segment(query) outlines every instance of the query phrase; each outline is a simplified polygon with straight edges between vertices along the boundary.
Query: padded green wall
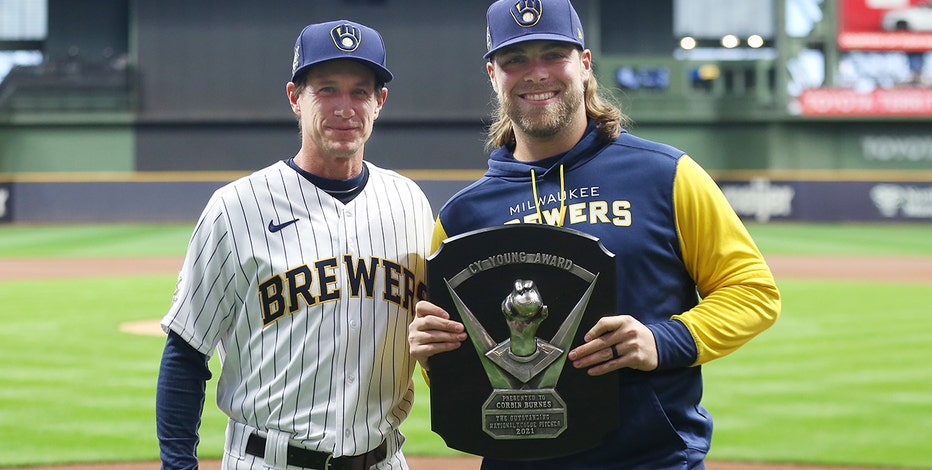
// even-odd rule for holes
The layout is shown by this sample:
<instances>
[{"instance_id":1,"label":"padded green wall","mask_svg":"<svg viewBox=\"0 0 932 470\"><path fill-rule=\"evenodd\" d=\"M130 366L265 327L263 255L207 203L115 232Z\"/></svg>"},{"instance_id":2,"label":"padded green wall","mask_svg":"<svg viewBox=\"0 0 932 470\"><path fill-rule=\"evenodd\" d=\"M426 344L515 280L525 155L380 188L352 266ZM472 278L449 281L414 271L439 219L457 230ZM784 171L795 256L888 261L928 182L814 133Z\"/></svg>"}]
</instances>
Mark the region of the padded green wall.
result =
<instances>
[{"instance_id":1,"label":"padded green wall","mask_svg":"<svg viewBox=\"0 0 932 470\"><path fill-rule=\"evenodd\" d=\"M135 168L133 127L129 125L95 125L28 125L0 126L0 173L43 172L68 172L133 171Z\"/></svg>"}]
</instances>

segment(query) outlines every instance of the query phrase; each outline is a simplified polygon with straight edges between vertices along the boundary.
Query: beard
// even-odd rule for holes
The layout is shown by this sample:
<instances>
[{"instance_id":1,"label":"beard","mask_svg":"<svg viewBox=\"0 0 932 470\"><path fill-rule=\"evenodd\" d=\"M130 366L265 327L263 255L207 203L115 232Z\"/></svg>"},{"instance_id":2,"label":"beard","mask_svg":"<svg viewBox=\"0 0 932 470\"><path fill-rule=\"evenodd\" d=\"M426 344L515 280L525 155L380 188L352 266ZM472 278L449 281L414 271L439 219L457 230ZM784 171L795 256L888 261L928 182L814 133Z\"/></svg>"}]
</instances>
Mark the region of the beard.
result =
<instances>
[{"instance_id":1,"label":"beard","mask_svg":"<svg viewBox=\"0 0 932 470\"><path fill-rule=\"evenodd\" d=\"M515 129L534 138L544 138L556 135L568 125L582 103L583 99L583 88L574 86L565 90L558 101L543 107L537 107L531 111L524 110L519 102L508 95L500 97L502 101L502 108L505 114L512 122Z\"/></svg>"}]
</instances>

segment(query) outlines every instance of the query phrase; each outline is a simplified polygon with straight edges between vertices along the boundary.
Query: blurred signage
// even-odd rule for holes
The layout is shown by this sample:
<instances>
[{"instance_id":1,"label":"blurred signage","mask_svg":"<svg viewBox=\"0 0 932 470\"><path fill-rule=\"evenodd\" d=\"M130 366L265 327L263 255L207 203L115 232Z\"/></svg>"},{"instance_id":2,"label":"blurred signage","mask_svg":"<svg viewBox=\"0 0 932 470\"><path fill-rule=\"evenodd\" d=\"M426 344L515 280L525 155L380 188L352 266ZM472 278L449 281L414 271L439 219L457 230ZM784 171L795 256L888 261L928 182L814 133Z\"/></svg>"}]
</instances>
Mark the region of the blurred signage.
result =
<instances>
[{"instance_id":1,"label":"blurred signage","mask_svg":"<svg viewBox=\"0 0 932 470\"><path fill-rule=\"evenodd\" d=\"M869 196L883 218L928 219L932 218L932 187L927 185L877 184L870 189Z\"/></svg>"},{"instance_id":2,"label":"blurred signage","mask_svg":"<svg viewBox=\"0 0 932 470\"><path fill-rule=\"evenodd\" d=\"M850 181L786 181L776 182L765 179L755 179L748 181L722 180L717 182L734 210L740 217L762 223L775 221L932 221L932 184L908 182Z\"/></svg>"},{"instance_id":3,"label":"blurred signage","mask_svg":"<svg viewBox=\"0 0 932 470\"><path fill-rule=\"evenodd\" d=\"M841 51L831 86L826 86L819 80L809 80L796 90L791 90L794 99L789 109L792 114L823 117L844 116L883 117L932 117L932 0L839 0L837 44ZM801 76L820 78L818 65L809 58L793 64L804 72Z\"/></svg>"},{"instance_id":4,"label":"blurred signage","mask_svg":"<svg viewBox=\"0 0 932 470\"><path fill-rule=\"evenodd\" d=\"M845 50L923 52L932 50L932 0L840 0L839 5L839 14L837 43L839 48Z\"/></svg>"},{"instance_id":5,"label":"blurred signage","mask_svg":"<svg viewBox=\"0 0 932 470\"><path fill-rule=\"evenodd\" d=\"M928 88L877 89L867 92L861 92L849 89L823 88L805 89L799 97L798 102L801 114L809 116L850 116L854 115L865 116L927 116L932 115L932 89Z\"/></svg>"},{"instance_id":6,"label":"blurred signage","mask_svg":"<svg viewBox=\"0 0 932 470\"><path fill-rule=\"evenodd\" d=\"M791 186L783 184L773 184L766 178L756 178L745 184L721 184L722 191L737 214L744 217L752 217L758 222L766 222L775 217L792 217L792 207L795 194L795 189Z\"/></svg>"},{"instance_id":7,"label":"blurred signage","mask_svg":"<svg viewBox=\"0 0 932 470\"><path fill-rule=\"evenodd\" d=\"M647 89L662 90L669 87L670 77L670 73L668 68L659 66L653 67L633 67L625 66L617 69L615 78L618 86L623 89L633 90L634 89Z\"/></svg>"},{"instance_id":8,"label":"blurred signage","mask_svg":"<svg viewBox=\"0 0 932 470\"><path fill-rule=\"evenodd\" d=\"M12 210L11 212L12 204L12 184L0 182L0 223L3 223L12 221Z\"/></svg>"},{"instance_id":9,"label":"blurred signage","mask_svg":"<svg viewBox=\"0 0 932 470\"><path fill-rule=\"evenodd\" d=\"M896 164L908 162L932 162L932 136L922 135L866 135L860 138L863 156L866 161L889 162Z\"/></svg>"}]
</instances>

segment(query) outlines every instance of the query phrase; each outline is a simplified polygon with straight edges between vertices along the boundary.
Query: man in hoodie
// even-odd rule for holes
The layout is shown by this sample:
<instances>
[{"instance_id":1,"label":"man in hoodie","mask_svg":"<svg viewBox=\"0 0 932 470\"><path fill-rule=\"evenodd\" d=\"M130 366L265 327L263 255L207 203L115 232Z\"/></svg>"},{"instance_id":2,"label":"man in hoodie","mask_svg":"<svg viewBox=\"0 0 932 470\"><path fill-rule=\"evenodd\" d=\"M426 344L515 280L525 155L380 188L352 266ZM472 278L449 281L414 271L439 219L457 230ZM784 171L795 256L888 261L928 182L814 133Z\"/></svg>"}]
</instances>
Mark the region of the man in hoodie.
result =
<instances>
[{"instance_id":1,"label":"man in hoodie","mask_svg":"<svg viewBox=\"0 0 932 470\"><path fill-rule=\"evenodd\" d=\"M440 210L433 236L434 250L446 238L477 229L514 223L551 224L580 230L597 236L617 261L616 315L603 317L585 334L585 342L569 351L568 362L592 375L615 374L620 384L619 427L591 450L549 460L521 461L483 460L482 469L702 469L712 436L712 418L700 402L702 394L701 365L730 353L773 324L780 312L780 297L770 269L739 218L709 175L682 150L631 135L624 128L627 118L610 100L600 94L578 15L569 0L499 0L488 8L488 75L498 101L486 144L492 150L486 175L452 197ZM458 348L466 338L465 327L437 305L422 300L408 331L411 354L429 374L428 357Z\"/></svg>"}]
</instances>

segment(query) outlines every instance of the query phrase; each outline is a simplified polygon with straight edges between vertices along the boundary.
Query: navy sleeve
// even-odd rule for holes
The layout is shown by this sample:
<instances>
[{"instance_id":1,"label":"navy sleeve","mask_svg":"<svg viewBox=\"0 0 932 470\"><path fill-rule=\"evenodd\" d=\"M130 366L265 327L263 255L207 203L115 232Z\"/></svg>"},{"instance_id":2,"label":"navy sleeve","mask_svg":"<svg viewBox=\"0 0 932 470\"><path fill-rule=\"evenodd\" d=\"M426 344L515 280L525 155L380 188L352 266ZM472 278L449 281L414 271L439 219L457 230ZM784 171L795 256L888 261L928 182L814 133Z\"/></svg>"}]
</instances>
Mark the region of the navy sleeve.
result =
<instances>
[{"instance_id":1,"label":"navy sleeve","mask_svg":"<svg viewBox=\"0 0 932 470\"><path fill-rule=\"evenodd\" d=\"M169 332L162 357L156 391L156 424L163 470L189 470L198 468L196 451L199 440L198 432L205 399L206 381L211 378L207 356L197 351L174 332Z\"/></svg>"},{"instance_id":2,"label":"navy sleeve","mask_svg":"<svg viewBox=\"0 0 932 470\"><path fill-rule=\"evenodd\" d=\"M677 320L671 320L663 323L645 325L653 332L658 351L658 371L691 366L696 360L698 356L698 351L696 344L689 331L683 323Z\"/></svg>"}]
</instances>

